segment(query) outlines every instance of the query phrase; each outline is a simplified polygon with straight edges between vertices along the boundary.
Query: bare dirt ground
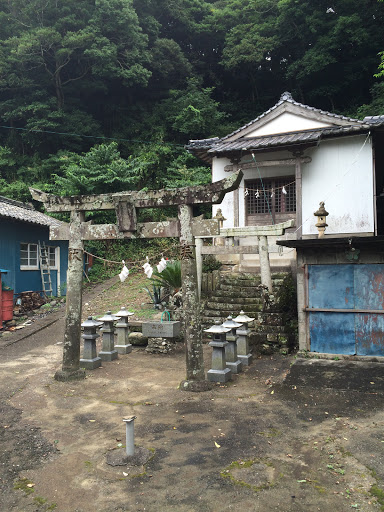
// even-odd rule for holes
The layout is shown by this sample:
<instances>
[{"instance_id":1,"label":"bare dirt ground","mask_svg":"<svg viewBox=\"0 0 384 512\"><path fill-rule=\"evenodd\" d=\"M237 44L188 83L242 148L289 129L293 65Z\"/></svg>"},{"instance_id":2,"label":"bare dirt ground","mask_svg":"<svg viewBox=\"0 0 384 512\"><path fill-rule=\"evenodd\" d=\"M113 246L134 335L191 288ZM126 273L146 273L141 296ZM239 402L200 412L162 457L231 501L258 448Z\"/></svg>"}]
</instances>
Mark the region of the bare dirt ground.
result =
<instances>
[{"instance_id":1,"label":"bare dirt ground","mask_svg":"<svg viewBox=\"0 0 384 512\"><path fill-rule=\"evenodd\" d=\"M199 394L179 390L178 385L185 377L185 357L182 343L172 355L153 355L140 348L96 370L87 372L87 379L79 382L57 383L52 377L62 361L63 311L51 325L29 336L13 333L0 342L0 400L1 404L0 441L1 511L117 512L130 511L209 512L239 510L267 512L277 510L285 512L379 510L384 502L384 494L381 490L384 477L384 368L378 364L297 359L292 356L256 358L250 367L227 384ZM122 418L135 414L135 443L151 451L151 459L143 466L108 466L105 455L125 443L125 429ZM102 313L112 299L101 285L85 297L85 314ZM110 290L116 297L116 308L125 305L118 285ZM204 346L206 368L209 368L211 348Z\"/></svg>"}]
</instances>

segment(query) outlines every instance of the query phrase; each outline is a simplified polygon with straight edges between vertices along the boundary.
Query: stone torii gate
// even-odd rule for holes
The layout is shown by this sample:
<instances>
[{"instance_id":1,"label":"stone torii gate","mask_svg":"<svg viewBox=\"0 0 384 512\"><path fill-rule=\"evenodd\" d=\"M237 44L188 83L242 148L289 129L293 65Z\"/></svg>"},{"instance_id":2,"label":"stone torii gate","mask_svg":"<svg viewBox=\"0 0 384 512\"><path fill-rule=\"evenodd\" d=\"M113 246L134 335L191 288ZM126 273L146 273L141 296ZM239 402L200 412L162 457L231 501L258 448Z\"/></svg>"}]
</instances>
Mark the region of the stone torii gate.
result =
<instances>
[{"instance_id":1,"label":"stone torii gate","mask_svg":"<svg viewBox=\"0 0 384 512\"><path fill-rule=\"evenodd\" d=\"M191 187L145 191L132 191L108 194L59 197L30 187L32 198L43 203L48 212L70 212L70 224L60 227L51 227L50 232L50 240L69 240L66 313L62 369L56 372L55 379L61 381L80 379L85 378L85 370L80 368L80 347L82 300L82 285L84 240L94 240L167 237L179 237L181 248L181 262L184 321L186 349L186 380L182 384L182 388L193 390L203 389L206 382L204 372L201 324L196 270L194 236L211 236L219 233L217 220L209 219L193 218L193 205L202 204L220 204L224 198L225 194L238 188L243 173L239 171L228 178L206 185ZM159 222L138 223L136 213L138 208L154 208L178 206L178 219ZM116 210L117 224L94 225L90 222L85 222L85 211Z\"/></svg>"}]
</instances>

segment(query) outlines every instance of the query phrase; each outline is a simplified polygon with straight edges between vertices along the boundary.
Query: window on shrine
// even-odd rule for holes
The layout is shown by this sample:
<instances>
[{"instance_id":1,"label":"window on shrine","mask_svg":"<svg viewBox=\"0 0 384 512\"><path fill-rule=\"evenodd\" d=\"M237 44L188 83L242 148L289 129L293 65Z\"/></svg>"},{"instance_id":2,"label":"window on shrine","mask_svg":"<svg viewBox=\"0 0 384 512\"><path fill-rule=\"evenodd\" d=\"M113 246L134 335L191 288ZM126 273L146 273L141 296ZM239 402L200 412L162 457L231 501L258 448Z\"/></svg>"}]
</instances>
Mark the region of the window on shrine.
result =
<instances>
[{"instance_id":1,"label":"window on shrine","mask_svg":"<svg viewBox=\"0 0 384 512\"><path fill-rule=\"evenodd\" d=\"M288 218L293 216L296 211L296 188L294 175L289 177L266 178L245 182L245 196L247 217L251 218L255 216L263 216L267 219L272 217L274 222L278 219Z\"/></svg>"}]
</instances>

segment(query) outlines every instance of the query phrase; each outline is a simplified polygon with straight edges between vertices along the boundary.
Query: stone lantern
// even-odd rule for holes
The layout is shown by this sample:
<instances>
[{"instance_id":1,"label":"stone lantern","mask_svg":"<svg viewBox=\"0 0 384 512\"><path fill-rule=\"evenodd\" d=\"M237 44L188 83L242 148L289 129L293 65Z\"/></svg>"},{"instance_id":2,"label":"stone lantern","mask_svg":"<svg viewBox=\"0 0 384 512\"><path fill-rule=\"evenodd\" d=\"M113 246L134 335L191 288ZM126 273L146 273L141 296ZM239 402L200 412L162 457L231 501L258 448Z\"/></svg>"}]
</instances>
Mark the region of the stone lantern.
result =
<instances>
[{"instance_id":1,"label":"stone lantern","mask_svg":"<svg viewBox=\"0 0 384 512\"><path fill-rule=\"evenodd\" d=\"M216 213L216 215L212 218L218 220L219 227L220 229L223 228L223 224L225 220L228 220L223 216L221 208L219 208ZM216 238L215 239L215 245L219 246L223 246L225 242L223 237L218 237Z\"/></svg>"},{"instance_id":2,"label":"stone lantern","mask_svg":"<svg viewBox=\"0 0 384 512\"><path fill-rule=\"evenodd\" d=\"M242 372L242 362L238 359L237 352L237 340L236 329L243 325L235 321L231 318L233 317L229 315L222 325L223 327L231 329L230 333L226 334L226 340L228 343L225 347L226 366L231 369L232 373L236 374Z\"/></svg>"},{"instance_id":3,"label":"stone lantern","mask_svg":"<svg viewBox=\"0 0 384 512\"><path fill-rule=\"evenodd\" d=\"M89 316L87 320L82 323L81 326L84 330L82 336L84 341L83 358L80 359L80 367L90 370L97 368L101 366L101 358L97 357L96 346L96 340L100 335L96 333L96 329L102 325L102 322L97 321L93 320L92 316Z\"/></svg>"},{"instance_id":4,"label":"stone lantern","mask_svg":"<svg viewBox=\"0 0 384 512\"><path fill-rule=\"evenodd\" d=\"M99 353L99 357L100 357L102 361L111 361L118 358L118 353L114 346L114 322L120 318L112 314L110 310L103 316L99 320L103 322L102 333L102 349Z\"/></svg>"},{"instance_id":5,"label":"stone lantern","mask_svg":"<svg viewBox=\"0 0 384 512\"><path fill-rule=\"evenodd\" d=\"M125 307L122 307L114 316L119 317L119 321L116 323L117 341L115 348L119 354L129 354L132 350L132 344L129 343L129 323L128 321L130 316L134 315L134 313L127 311Z\"/></svg>"},{"instance_id":6,"label":"stone lantern","mask_svg":"<svg viewBox=\"0 0 384 512\"><path fill-rule=\"evenodd\" d=\"M244 365L249 366L252 361L252 355L249 351L249 335L251 331L248 328L248 323L253 321L254 319L247 316L244 311L240 311L240 314L233 320L243 325L236 330L237 338L237 350L238 358Z\"/></svg>"},{"instance_id":7,"label":"stone lantern","mask_svg":"<svg viewBox=\"0 0 384 512\"><path fill-rule=\"evenodd\" d=\"M218 320L214 325L203 331L213 335L213 340L208 344L213 348L212 357L212 368L207 373L208 380L212 382L217 382L224 383L231 379L231 369L226 367L225 352L225 348L228 343L226 340L226 334L232 330L222 326Z\"/></svg>"},{"instance_id":8,"label":"stone lantern","mask_svg":"<svg viewBox=\"0 0 384 512\"><path fill-rule=\"evenodd\" d=\"M328 225L326 222L326 217L330 214L325 210L324 203L325 202L320 202L319 208L315 213L314 211L314 216L316 216L318 220L316 224L314 225L317 227L319 234L318 233L318 238L323 238L325 230Z\"/></svg>"}]
</instances>

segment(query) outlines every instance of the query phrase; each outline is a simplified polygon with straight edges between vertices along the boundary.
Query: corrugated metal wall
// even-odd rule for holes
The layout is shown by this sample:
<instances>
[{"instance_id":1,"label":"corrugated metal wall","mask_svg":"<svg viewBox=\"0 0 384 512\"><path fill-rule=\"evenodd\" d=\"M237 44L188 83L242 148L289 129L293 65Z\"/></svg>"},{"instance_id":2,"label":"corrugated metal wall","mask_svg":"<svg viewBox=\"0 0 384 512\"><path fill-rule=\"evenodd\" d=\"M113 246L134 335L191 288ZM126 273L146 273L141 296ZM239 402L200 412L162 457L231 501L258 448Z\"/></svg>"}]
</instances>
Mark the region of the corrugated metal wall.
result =
<instances>
[{"instance_id":1,"label":"corrugated metal wall","mask_svg":"<svg viewBox=\"0 0 384 512\"><path fill-rule=\"evenodd\" d=\"M8 219L0 219L0 267L10 271L2 276L3 282L14 290L15 294L25 291L41 291L42 287L40 270L20 270L20 243L32 243L45 242L47 245L60 247L60 291L63 296L66 292L66 278L68 255L68 242L53 242L49 240L49 229L48 227L16 221ZM54 296L58 294L58 289L57 284L58 274L58 270L51 270L52 287Z\"/></svg>"}]
</instances>

